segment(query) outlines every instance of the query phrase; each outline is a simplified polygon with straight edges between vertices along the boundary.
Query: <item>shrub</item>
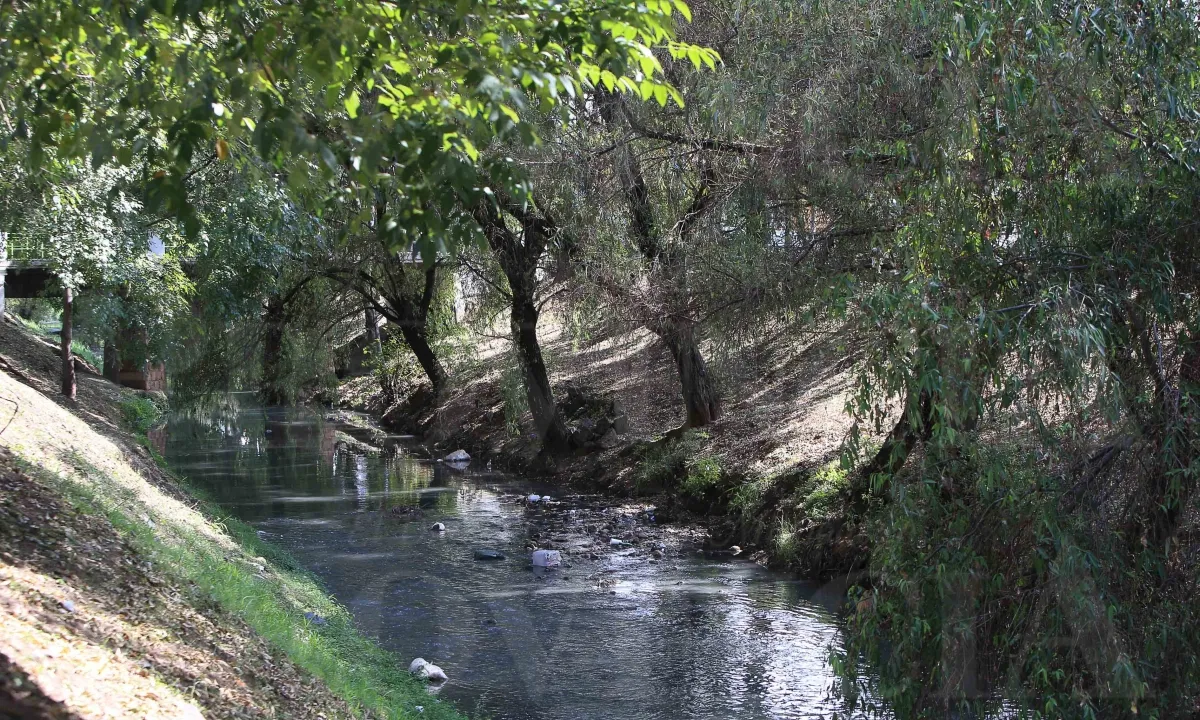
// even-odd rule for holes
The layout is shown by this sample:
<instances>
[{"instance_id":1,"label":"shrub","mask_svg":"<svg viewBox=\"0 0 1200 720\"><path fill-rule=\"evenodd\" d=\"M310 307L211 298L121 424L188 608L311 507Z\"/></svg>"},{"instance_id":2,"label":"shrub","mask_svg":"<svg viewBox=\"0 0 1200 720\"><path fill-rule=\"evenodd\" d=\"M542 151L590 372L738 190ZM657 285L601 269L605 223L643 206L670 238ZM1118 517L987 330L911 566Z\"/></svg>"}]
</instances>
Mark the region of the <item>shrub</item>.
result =
<instances>
[{"instance_id":1,"label":"shrub","mask_svg":"<svg viewBox=\"0 0 1200 720\"><path fill-rule=\"evenodd\" d=\"M725 474L718 457L703 453L703 447L708 438L706 433L690 429L677 439L650 444L643 448L635 474L635 485L640 492L652 492L677 489L685 500L711 500L713 492L721 487Z\"/></svg>"},{"instance_id":2,"label":"shrub","mask_svg":"<svg viewBox=\"0 0 1200 720\"><path fill-rule=\"evenodd\" d=\"M147 396L132 394L118 401L126 422L135 434L143 436L161 420L165 413L165 407L160 407L154 400Z\"/></svg>"}]
</instances>

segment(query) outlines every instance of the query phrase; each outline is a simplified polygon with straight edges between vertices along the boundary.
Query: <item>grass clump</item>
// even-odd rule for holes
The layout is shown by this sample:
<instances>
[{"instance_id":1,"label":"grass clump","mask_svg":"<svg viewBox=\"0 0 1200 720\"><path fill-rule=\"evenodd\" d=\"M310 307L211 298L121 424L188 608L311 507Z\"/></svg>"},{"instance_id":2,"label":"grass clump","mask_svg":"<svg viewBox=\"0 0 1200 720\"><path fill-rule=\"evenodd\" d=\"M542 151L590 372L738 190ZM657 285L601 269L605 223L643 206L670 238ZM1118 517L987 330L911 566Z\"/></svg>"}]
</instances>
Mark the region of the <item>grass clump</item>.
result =
<instances>
[{"instance_id":1,"label":"grass clump","mask_svg":"<svg viewBox=\"0 0 1200 720\"><path fill-rule=\"evenodd\" d=\"M165 409L148 396L134 394L130 394L119 401L119 406L126 422L135 435L141 437L161 421L165 414Z\"/></svg>"},{"instance_id":2,"label":"grass clump","mask_svg":"<svg viewBox=\"0 0 1200 720\"><path fill-rule=\"evenodd\" d=\"M719 457L705 452L705 446L709 438L706 433L690 429L677 439L650 444L643 448L635 474L635 485L639 492L647 493L674 490L686 502L712 501L723 486L726 474Z\"/></svg>"},{"instance_id":3,"label":"grass clump","mask_svg":"<svg viewBox=\"0 0 1200 720\"><path fill-rule=\"evenodd\" d=\"M799 502L797 508L803 516L812 521L822 521L827 520L843 512L846 504L846 494L849 488L848 479L849 474L840 461L835 460L826 464L812 474L810 481L801 488L802 498Z\"/></svg>"}]
</instances>

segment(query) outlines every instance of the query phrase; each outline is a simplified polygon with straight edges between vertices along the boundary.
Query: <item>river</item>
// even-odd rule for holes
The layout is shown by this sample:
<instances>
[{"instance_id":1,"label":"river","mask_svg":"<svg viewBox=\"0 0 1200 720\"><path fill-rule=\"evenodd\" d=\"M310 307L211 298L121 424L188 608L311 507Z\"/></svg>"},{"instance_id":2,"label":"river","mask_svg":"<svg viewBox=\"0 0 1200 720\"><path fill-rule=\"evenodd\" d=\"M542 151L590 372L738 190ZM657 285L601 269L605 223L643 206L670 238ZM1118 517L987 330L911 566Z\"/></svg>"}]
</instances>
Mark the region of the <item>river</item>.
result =
<instances>
[{"instance_id":1,"label":"river","mask_svg":"<svg viewBox=\"0 0 1200 720\"><path fill-rule=\"evenodd\" d=\"M501 720L600 718L827 718L841 707L829 697L833 680L827 657L841 636L835 612L840 592L774 573L740 557L704 555L695 548L688 533L658 526L648 508L568 496L544 507L519 500L531 492L557 494L555 489L513 478L416 460L401 449L371 455L338 442L340 427L310 409L229 408L217 413L174 416L158 439L171 467L208 491L226 510L255 526L265 538L287 549L350 609L360 629L406 661L418 655L443 667L451 678L440 693L467 712ZM562 550L564 567L548 571L530 567L530 548L549 544ZM486 563L473 558L477 549L495 549L508 558ZM612 548L607 538L619 533L634 544ZM430 531L437 521L445 524L445 532Z\"/></svg>"}]
</instances>

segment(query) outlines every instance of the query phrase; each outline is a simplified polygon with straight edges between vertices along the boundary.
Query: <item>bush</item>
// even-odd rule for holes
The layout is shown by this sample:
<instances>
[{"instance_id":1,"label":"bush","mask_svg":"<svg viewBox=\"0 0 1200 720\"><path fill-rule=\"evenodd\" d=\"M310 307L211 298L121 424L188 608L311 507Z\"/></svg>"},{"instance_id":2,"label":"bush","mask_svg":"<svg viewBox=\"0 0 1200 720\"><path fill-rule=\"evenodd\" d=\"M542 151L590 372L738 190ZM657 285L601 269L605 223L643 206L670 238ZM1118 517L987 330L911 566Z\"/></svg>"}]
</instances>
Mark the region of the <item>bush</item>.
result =
<instances>
[{"instance_id":1,"label":"bush","mask_svg":"<svg viewBox=\"0 0 1200 720\"><path fill-rule=\"evenodd\" d=\"M126 422L132 431L139 436L143 436L163 418L166 410L149 397L141 395L129 395L118 402Z\"/></svg>"},{"instance_id":2,"label":"bush","mask_svg":"<svg viewBox=\"0 0 1200 720\"><path fill-rule=\"evenodd\" d=\"M413 392L422 381L424 377L422 369L406 343L395 337L390 337L380 345L379 355L374 360L374 373L382 393L385 407L391 407Z\"/></svg>"},{"instance_id":3,"label":"bush","mask_svg":"<svg viewBox=\"0 0 1200 720\"><path fill-rule=\"evenodd\" d=\"M635 475L635 483L638 491L646 493L677 489L683 499L692 501L713 500L712 496L721 486L725 476L719 457L703 453L703 447L709 436L701 431L689 430L680 438L647 445L642 451Z\"/></svg>"}]
</instances>

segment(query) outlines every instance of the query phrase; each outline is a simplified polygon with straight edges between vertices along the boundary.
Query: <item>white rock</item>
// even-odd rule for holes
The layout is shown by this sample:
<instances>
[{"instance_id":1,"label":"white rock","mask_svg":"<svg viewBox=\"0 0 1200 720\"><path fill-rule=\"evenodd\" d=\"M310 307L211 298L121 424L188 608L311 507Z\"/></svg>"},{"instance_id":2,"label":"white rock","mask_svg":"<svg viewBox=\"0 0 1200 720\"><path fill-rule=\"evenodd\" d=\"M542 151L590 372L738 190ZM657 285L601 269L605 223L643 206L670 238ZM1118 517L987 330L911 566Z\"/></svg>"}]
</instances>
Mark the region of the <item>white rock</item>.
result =
<instances>
[{"instance_id":1,"label":"white rock","mask_svg":"<svg viewBox=\"0 0 1200 720\"><path fill-rule=\"evenodd\" d=\"M552 500L551 496L546 495L548 496L542 496L541 501L543 503L550 503Z\"/></svg>"},{"instance_id":2,"label":"white rock","mask_svg":"<svg viewBox=\"0 0 1200 720\"><path fill-rule=\"evenodd\" d=\"M558 567L561 563L561 552L554 550L535 550L532 555L532 564L536 567Z\"/></svg>"},{"instance_id":3,"label":"white rock","mask_svg":"<svg viewBox=\"0 0 1200 720\"><path fill-rule=\"evenodd\" d=\"M537 494L532 494L528 496L527 501L530 503L537 503L542 501L542 497Z\"/></svg>"},{"instance_id":4,"label":"white rock","mask_svg":"<svg viewBox=\"0 0 1200 720\"><path fill-rule=\"evenodd\" d=\"M471 460L471 456L466 451L459 449L445 456L444 460L448 462L468 462Z\"/></svg>"},{"instance_id":5,"label":"white rock","mask_svg":"<svg viewBox=\"0 0 1200 720\"><path fill-rule=\"evenodd\" d=\"M430 529L436 532L443 532L447 529L444 524L440 522L437 522L432 525Z\"/></svg>"},{"instance_id":6,"label":"white rock","mask_svg":"<svg viewBox=\"0 0 1200 720\"><path fill-rule=\"evenodd\" d=\"M415 658L410 664L409 670L410 674L418 674L422 669L428 665L428 662L422 658Z\"/></svg>"}]
</instances>

